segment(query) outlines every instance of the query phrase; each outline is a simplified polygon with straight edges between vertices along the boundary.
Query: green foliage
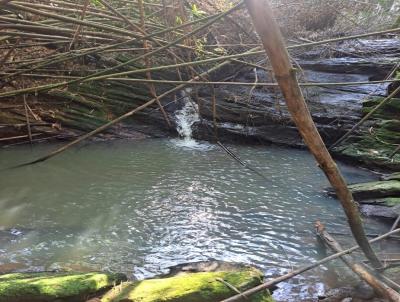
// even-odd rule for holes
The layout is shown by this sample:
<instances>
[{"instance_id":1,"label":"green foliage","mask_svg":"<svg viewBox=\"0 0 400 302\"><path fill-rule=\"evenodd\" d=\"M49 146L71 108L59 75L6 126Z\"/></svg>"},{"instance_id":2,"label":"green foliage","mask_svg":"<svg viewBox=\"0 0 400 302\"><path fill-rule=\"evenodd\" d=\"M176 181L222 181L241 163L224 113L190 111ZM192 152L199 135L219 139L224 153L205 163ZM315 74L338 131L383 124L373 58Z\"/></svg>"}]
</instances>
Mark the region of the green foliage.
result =
<instances>
[{"instance_id":1,"label":"green foliage","mask_svg":"<svg viewBox=\"0 0 400 302\"><path fill-rule=\"evenodd\" d=\"M177 15L175 21L177 26L178 25L182 25L183 23L183 21L181 17Z\"/></svg>"},{"instance_id":2,"label":"green foliage","mask_svg":"<svg viewBox=\"0 0 400 302\"><path fill-rule=\"evenodd\" d=\"M90 0L91 4L93 4L95 6L99 7L103 7L103 6L100 2L99 0Z\"/></svg>"},{"instance_id":3,"label":"green foliage","mask_svg":"<svg viewBox=\"0 0 400 302\"><path fill-rule=\"evenodd\" d=\"M199 18L200 18L206 15L206 12L199 10L196 4L192 4L191 7L191 12L192 16Z\"/></svg>"}]
</instances>

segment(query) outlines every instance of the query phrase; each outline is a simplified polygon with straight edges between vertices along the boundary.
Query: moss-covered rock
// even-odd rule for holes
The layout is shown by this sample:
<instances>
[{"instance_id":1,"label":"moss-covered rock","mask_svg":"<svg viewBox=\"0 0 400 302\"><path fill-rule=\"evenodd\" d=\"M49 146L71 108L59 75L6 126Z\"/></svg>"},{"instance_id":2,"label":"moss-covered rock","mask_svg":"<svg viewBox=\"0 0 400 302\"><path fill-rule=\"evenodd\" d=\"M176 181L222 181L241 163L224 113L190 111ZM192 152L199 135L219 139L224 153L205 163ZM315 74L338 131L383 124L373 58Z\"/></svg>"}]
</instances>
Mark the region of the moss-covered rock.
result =
<instances>
[{"instance_id":1,"label":"moss-covered rock","mask_svg":"<svg viewBox=\"0 0 400 302\"><path fill-rule=\"evenodd\" d=\"M400 144L400 99L392 99L370 117L367 123L368 125L353 134L347 142L334 149L334 152L340 156L350 160L359 162L371 167L389 169L393 171L400 171L400 152L392 157L394 151L397 145ZM383 97L376 97L363 103L363 114L367 114L383 101Z\"/></svg>"},{"instance_id":2,"label":"moss-covered rock","mask_svg":"<svg viewBox=\"0 0 400 302\"><path fill-rule=\"evenodd\" d=\"M393 207L399 205L400 205L400 197L388 197L384 198L372 199L362 200L358 202L361 204L368 204L384 206L389 207Z\"/></svg>"},{"instance_id":3,"label":"moss-covered rock","mask_svg":"<svg viewBox=\"0 0 400 302\"><path fill-rule=\"evenodd\" d=\"M385 197L395 197L400 196L400 181L394 180L389 180L387 181L377 181L373 182L361 183L349 185L349 188L353 194L353 195L356 200L369 199Z\"/></svg>"},{"instance_id":4,"label":"moss-covered rock","mask_svg":"<svg viewBox=\"0 0 400 302\"><path fill-rule=\"evenodd\" d=\"M86 301L87 297L112 286L126 279L125 275L119 274L111 274L94 272L84 274L72 273L17 273L0 275L0 302L31 302L38 301L42 302L53 301Z\"/></svg>"},{"instance_id":5,"label":"moss-covered rock","mask_svg":"<svg viewBox=\"0 0 400 302\"><path fill-rule=\"evenodd\" d=\"M251 288L260 284L263 276L259 270L252 268L248 268L237 271L233 271L225 272L223 271L211 272L184 273L168 278L150 279L141 281L124 283L120 286L116 287L111 290L102 298L101 302L129 302L127 301L136 302L201 302L205 301L210 302L216 302L234 295L237 293L230 287L232 286L241 291ZM251 297L246 301L255 302L272 302L273 300L268 292L262 292Z\"/></svg>"},{"instance_id":6,"label":"moss-covered rock","mask_svg":"<svg viewBox=\"0 0 400 302\"><path fill-rule=\"evenodd\" d=\"M352 184L348 186L353 195L354 199L363 203L369 203L373 204L375 203L379 204L386 203L390 204L397 203L397 197L400 197L400 181L396 180L386 180L384 181L377 181L362 183ZM332 196L336 196L335 190L328 189L328 194Z\"/></svg>"}]
</instances>

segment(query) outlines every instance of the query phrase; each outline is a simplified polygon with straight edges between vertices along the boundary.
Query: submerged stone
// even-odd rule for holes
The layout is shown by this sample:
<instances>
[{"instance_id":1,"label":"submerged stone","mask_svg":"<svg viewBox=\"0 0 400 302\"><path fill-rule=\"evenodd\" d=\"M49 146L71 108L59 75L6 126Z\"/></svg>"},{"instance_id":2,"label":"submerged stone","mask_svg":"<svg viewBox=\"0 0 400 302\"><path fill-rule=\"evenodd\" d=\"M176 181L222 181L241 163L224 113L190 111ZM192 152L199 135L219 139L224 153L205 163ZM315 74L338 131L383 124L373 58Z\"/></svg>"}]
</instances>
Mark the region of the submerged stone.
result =
<instances>
[{"instance_id":1,"label":"submerged stone","mask_svg":"<svg viewBox=\"0 0 400 302\"><path fill-rule=\"evenodd\" d=\"M365 216L383 218L392 219L396 219L400 213L400 206L389 207L385 206L377 205L365 204L361 206L360 210Z\"/></svg>"},{"instance_id":2,"label":"submerged stone","mask_svg":"<svg viewBox=\"0 0 400 302\"><path fill-rule=\"evenodd\" d=\"M82 274L83 273L16 273L0 275L0 302L29 302L38 301L42 302L61 301L85 301L90 296L100 291L108 288L126 279L125 275L119 274L111 274L95 272Z\"/></svg>"},{"instance_id":3,"label":"submerged stone","mask_svg":"<svg viewBox=\"0 0 400 302\"><path fill-rule=\"evenodd\" d=\"M102 298L101 302L159 302L163 301L174 302L200 302L204 301L211 302L217 302L221 300L237 294L236 289L241 292L261 284L263 279L263 274L257 269L248 267L237 271L196 272L194 273L182 272L177 275L171 277L155 279L150 279L141 281L124 283L121 285L112 289ZM266 291L248 297L247 301L256 302L272 302L273 300L269 293Z\"/></svg>"}]
</instances>

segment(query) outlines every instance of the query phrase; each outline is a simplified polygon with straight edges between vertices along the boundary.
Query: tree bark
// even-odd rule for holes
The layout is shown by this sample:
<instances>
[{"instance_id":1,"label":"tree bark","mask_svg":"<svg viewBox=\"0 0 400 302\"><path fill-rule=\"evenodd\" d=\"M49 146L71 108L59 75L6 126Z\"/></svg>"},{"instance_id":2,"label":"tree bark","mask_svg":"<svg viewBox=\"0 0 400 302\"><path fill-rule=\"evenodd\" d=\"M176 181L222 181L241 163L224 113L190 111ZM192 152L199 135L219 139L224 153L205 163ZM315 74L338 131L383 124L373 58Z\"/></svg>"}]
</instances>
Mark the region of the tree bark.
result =
<instances>
[{"instance_id":1,"label":"tree bark","mask_svg":"<svg viewBox=\"0 0 400 302\"><path fill-rule=\"evenodd\" d=\"M374 267L378 268L383 267L369 244L362 224L357 205L356 205L344 179L337 167L326 147L313 121L296 78L296 70L292 65L284 41L277 23L274 18L272 10L267 0L245 0L246 5L253 21L256 30L261 39L274 71L276 79L283 93L289 111L303 139L327 177L335 190L345 212L352 232L354 237L364 253Z\"/></svg>"}]
</instances>

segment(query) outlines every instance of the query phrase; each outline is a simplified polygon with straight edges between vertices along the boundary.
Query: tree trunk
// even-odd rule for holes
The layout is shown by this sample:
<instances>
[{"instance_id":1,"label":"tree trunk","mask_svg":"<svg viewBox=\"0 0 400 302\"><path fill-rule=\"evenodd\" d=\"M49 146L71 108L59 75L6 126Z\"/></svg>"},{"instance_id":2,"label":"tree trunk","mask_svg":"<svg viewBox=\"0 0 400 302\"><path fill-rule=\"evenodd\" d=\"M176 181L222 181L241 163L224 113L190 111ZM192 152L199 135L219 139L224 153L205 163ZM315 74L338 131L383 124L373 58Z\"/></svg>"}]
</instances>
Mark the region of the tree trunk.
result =
<instances>
[{"instance_id":1,"label":"tree trunk","mask_svg":"<svg viewBox=\"0 0 400 302\"><path fill-rule=\"evenodd\" d=\"M277 23L274 18L268 1L264 0L245 0L245 2L254 24L257 32L261 39L274 71L276 79L283 93L289 111L296 125L306 144L329 180L332 186L335 190L345 212L352 232L357 242L368 259L375 268L383 267L367 240L356 203L354 201L351 193L348 189L345 181L328 151L313 121L296 78L296 69L292 67L284 41Z\"/></svg>"}]
</instances>

